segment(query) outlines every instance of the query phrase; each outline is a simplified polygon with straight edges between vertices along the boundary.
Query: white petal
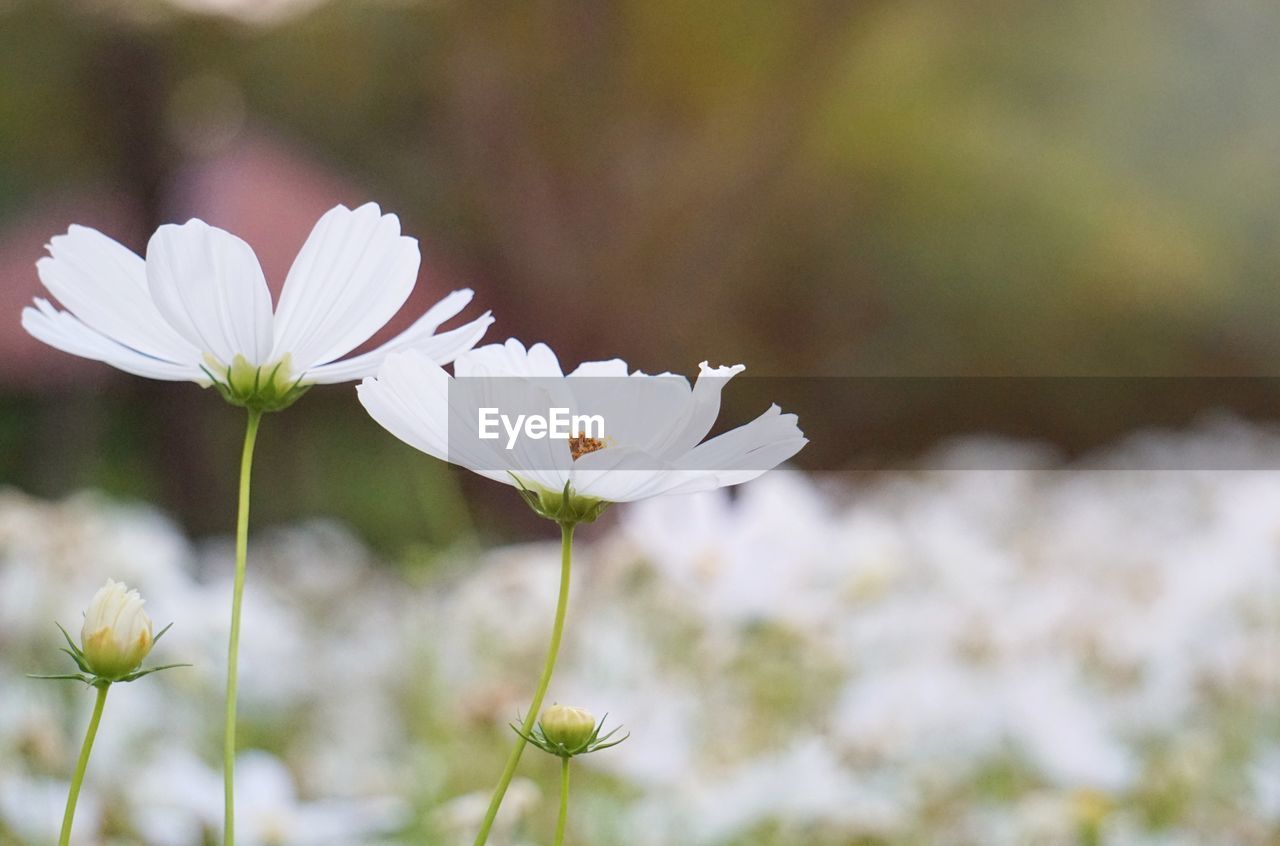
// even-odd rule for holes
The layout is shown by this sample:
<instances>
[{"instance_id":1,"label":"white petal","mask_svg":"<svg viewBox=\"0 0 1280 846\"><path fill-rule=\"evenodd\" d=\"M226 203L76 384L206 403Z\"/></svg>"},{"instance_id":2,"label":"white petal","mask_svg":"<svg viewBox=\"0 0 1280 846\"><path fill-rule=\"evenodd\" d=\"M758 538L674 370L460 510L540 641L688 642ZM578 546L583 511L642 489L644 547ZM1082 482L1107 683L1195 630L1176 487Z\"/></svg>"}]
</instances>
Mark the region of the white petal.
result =
<instances>
[{"instance_id":1,"label":"white petal","mask_svg":"<svg viewBox=\"0 0 1280 846\"><path fill-rule=\"evenodd\" d=\"M629 376L628 367L625 361L616 358L605 361L583 362L575 370L569 374L569 378L580 377L609 377L616 378Z\"/></svg>"},{"instance_id":2,"label":"white petal","mask_svg":"<svg viewBox=\"0 0 1280 846\"><path fill-rule=\"evenodd\" d=\"M469 392L475 398L474 387L479 386L487 398L482 405L499 408L499 412L515 419L520 415L546 415L552 407L572 408L572 402L563 388L563 380L516 378L499 376L495 378L482 378L478 382L460 376L454 385L470 383L467 391L458 391L460 397ZM567 440L519 436L510 450L506 448L507 439L504 433L502 449L493 449L495 456L490 461L489 467L516 473L556 491L561 490L568 479L573 462ZM458 419L455 430L466 434L454 437L455 452L465 445L465 441L477 428L475 420ZM469 408L477 403L462 401L458 405ZM563 399L556 399L556 393L566 393Z\"/></svg>"},{"instance_id":3,"label":"white petal","mask_svg":"<svg viewBox=\"0 0 1280 846\"><path fill-rule=\"evenodd\" d=\"M670 477L670 471L661 460L643 452L625 448L611 447L584 455L574 462L571 481L576 492L611 502L627 502L653 495L650 491L660 492L660 488Z\"/></svg>"},{"instance_id":4,"label":"white petal","mask_svg":"<svg viewBox=\"0 0 1280 846\"><path fill-rule=\"evenodd\" d=\"M677 462L679 468L712 473L718 486L738 484L756 478L794 455L808 442L799 428L795 414L782 414L778 406L774 405L763 414L751 422L722 434L698 446Z\"/></svg>"},{"instance_id":5,"label":"white petal","mask_svg":"<svg viewBox=\"0 0 1280 846\"><path fill-rule=\"evenodd\" d=\"M163 318L150 298L144 260L117 242L93 229L72 225L66 234L53 237L48 246L50 256L37 261L37 270L42 283L69 311L94 330L146 355L171 361L197 363L200 359L200 351L175 331Z\"/></svg>"},{"instance_id":6,"label":"white petal","mask_svg":"<svg viewBox=\"0 0 1280 846\"><path fill-rule=\"evenodd\" d=\"M310 383L329 384L359 379L376 373L387 356L395 352L411 349L424 355L439 365L450 363L460 355L470 350L479 341L493 321L491 313L487 312L468 324L438 335L432 334L440 323L456 314L473 297L470 289L454 292L434 306L409 328L378 348L353 357L312 368L306 372L306 381Z\"/></svg>"},{"instance_id":7,"label":"white petal","mask_svg":"<svg viewBox=\"0 0 1280 846\"><path fill-rule=\"evenodd\" d=\"M252 364L267 364L272 338L271 298L262 270L251 248L238 237L196 219L182 225L161 225L148 244L146 260L147 279L152 298L164 318L191 343L228 365L240 354Z\"/></svg>"},{"instance_id":8,"label":"white petal","mask_svg":"<svg viewBox=\"0 0 1280 846\"><path fill-rule=\"evenodd\" d=\"M454 370L458 376L525 377L545 377L558 378L563 376L558 360L554 353L546 344L538 343L527 349L516 339L512 338L501 344L488 345L471 350L456 361Z\"/></svg>"},{"instance_id":9,"label":"white petal","mask_svg":"<svg viewBox=\"0 0 1280 846\"><path fill-rule=\"evenodd\" d=\"M653 448L658 454L676 458L690 451L703 440L714 424L720 409L721 392L731 378L745 370L745 365L724 366L711 369L705 361L700 364L700 374L692 389L692 399L685 420L675 421L664 441Z\"/></svg>"},{"instance_id":10,"label":"white petal","mask_svg":"<svg viewBox=\"0 0 1280 846\"><path fill-rule=\"evenodd\" d=\"M479 444L468 439L459 444L451 443L448 436L451 420L449 391L451 379L441 367L415 351L391 354L383 364L376 378L367 378L357 387L358 399L376 421L399 439L419 450L442 460L458 464L497 481L515 484L507 473L493 470L496 465L493 456L469 453Z\"/></svg>"},{"instance_id":11,"label":"white petal","mask_svg":"<svg viewBox=\"0 0 1280 846\"><path fill-rule=\"evenodd\" d=\"M376 204L368 203L353 211L339 205L320 218L298 255L286 278L276 318L273 360L291 353L295 368L300 371L335 360L368 339L392 317L406 301L416 281L420 260L417 240L402 235L399 219L393 214L383 215Z\"/></svg>"},{"instance_id":12,"label":"white petal","mask_svg":"<svg viewBox=\"0 0 1280 846\"><path fill-rule=\"evenodd\" d=\"M166 361L150 357L108 338L86 325L70 313L55 309L47 300L36 299L36 308L26 307L22 314L22 326L33 336L47 344L68 353L108 364L126 372L145 377L173 381L203 381L204 375L197 366Z\"/></svg>"},{"instance_id":13,"label":"white petal","mask_svg":"<svg viewBox=\"0 0 1280 846\"><path fill-rule=\"evenodd\" d=\"M572 389L572 403L557 403L570 407L572 413L599 415L604 422L604 437L616 445L656 455L663 455L663 449L673 438L673 432L682 428L692 405L690 385L685 378L678 376L630 376L599 378L592 375L585 378L568 378L558 381ZM603 375L611 371L601 367L589 369L587 373ZM622 367L611 369L616 375Z\"/></svg>"},{"instance_id":14,"label":"white petal","mask_svg":"<svg viewBox=\"0 0 1280 846\"><path fill-rule=\"evenodd\" d=\"M418 401L430 406L439 404L443 410L447 403L448 374L440 368L408 368L407 363L393 358L378 376L366 378L357 388L359 401L376 421L399 439L419 450L442 460L447 460L447 421L443 415L424 414L419 410Z\"/></svg>"}]
</instances>

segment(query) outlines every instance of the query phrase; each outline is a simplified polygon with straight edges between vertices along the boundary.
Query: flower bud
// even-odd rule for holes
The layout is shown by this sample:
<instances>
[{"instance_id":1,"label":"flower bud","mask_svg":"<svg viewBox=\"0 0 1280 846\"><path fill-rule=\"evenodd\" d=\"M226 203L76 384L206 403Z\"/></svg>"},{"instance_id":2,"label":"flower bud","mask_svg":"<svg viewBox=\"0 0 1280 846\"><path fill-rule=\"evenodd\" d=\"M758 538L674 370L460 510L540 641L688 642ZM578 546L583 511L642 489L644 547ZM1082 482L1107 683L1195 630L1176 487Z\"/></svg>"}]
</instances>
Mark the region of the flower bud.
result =
<instances>
[{"instance_id":1,"label":"flower bud","mask_svg":"<svg viewBox=\"0 0 1280 846\"><path fill-rule=\"evenodd\" d=\"M105 585L96 593L86 613L81 635L81 644L85 661L94 674L110 680L119 679L138 668L151 649L154 641L152 622L143 609L144 601L135 590L130 590L124 584L108 579Z\"/></svg>"},{"instance_id":2,"label":"flower bud","mask_svg":"<svg viewBox=\"0 0 1280 846\"><path fill-rule=\"evenodd\" d=\"M584 709L555 704L544 711L539 722L543 734L547 740L573 752L583 749L595 737L596 723L594 716Z\"/></svg>"}]
</instances>

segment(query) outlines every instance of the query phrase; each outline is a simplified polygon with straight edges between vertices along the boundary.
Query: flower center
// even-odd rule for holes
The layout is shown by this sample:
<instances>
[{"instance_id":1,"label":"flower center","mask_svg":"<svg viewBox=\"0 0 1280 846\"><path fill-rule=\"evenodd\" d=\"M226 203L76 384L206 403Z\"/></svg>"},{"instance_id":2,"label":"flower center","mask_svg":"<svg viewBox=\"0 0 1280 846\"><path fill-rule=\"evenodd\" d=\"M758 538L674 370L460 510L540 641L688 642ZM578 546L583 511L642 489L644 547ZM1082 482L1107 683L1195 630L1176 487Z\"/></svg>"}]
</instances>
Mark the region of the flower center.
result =
<instances>
[{"instance_id":1,"label":"flower center","mask_svg":"<svg viewBox=\"0 0 1280 846\"><path fill-rule=\"evenodd\" d=\"M595 438L579 435L569 437L568 441L571 457L575 461L586 454L604 449L606 445L602 440Z\"/></svg>"}]
</instances>

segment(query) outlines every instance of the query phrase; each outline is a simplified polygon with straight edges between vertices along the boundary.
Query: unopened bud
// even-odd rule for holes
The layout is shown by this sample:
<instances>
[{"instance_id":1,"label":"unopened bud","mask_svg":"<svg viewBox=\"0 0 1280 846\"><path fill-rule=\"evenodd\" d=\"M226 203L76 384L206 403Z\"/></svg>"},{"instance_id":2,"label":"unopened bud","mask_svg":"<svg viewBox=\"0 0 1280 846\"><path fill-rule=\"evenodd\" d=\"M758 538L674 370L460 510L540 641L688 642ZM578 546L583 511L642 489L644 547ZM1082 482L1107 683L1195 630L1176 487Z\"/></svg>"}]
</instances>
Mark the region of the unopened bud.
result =
<instances>
[{"instance_id":1,"label":"unopened bud","mask_svg":"<svg viewBox=\"0 0 1280 846\"><path fill-rule=\"evenodd\" d=\"M547 740L554 744L558 744L571 753L584 748L594 737L596 730L596 722L594 716L584 709L555 704L544 711L539 722L543 734Z\"/></svg>"},{"instance_id":2,"label":"unopened bud","mask_svg":"<svg viewBox=\"0 0 1280 846\"><path fill-rule=\"evenodd\" d=\"M85 661L92 672L108 680L119 679L137 669L150 651L154 642L152 622L143 609L144 601L136 590L130 590L124 584L108 579L106 583L95 595L86 613L81 635L81 644Z\"/></svg>"}]
</instances>

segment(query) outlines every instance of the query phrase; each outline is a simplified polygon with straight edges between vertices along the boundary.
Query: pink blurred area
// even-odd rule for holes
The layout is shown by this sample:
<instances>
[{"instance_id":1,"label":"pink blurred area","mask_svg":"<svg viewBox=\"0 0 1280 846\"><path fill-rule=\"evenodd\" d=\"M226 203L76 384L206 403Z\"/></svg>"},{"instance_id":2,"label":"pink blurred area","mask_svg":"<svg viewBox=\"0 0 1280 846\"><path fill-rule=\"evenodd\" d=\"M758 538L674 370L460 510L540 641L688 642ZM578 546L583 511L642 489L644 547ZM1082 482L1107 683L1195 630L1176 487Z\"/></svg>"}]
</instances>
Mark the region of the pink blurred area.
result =
<instances>
[{"instance_id":1,"label":"pink blurred area","mask_svg":"<svg viewBox=\"0 0 1280 846\"><path fill-rule=\"evenodd\" d=\"M320 215L339 203L354 207L373 199L366 192L287 141L262 133L244 133L216 155L182 164L162 201L166 221L180 222L195 217L239 235L254 248L276 300L293 259ZM140 253L144 252L150 229L141 210L126 195L88 191L51 200L20 215L0 236L0 314L11 316L8 330L0 334L0 387L95 385L124 377L103 364L64 354L32 338L18 326L18 314L37 297L49 297L38 279L35 266L50 238L76 223L95 228ZM424 255L418 283L404 308L357 352L369 348L398 333L444 294L464 285L449 267L449 261L421 241L421 233L402 219L404 232L418 238Z\"/></svg>"},{"instance_id":2,"label":"pink blurred area","mask_svg":"<svg viewBox=\"0 0 1280 846\"><path fill-rule=\"evenodd\" d=\"M66 230L72 222L94 227L131 246L144 241L139 213L134 205L121 195L109 193L86 193L50 201L24 215L0 234L0 313L8 318L5 331L0 334L0 384L9 387L31 387L105 382L114 373L105 366L57 351L31 337L19 324L19 314L36 296L49 297L37 278L35 263L45 252L45 246L51 237Z\"/></svg>"}]
</instances>

